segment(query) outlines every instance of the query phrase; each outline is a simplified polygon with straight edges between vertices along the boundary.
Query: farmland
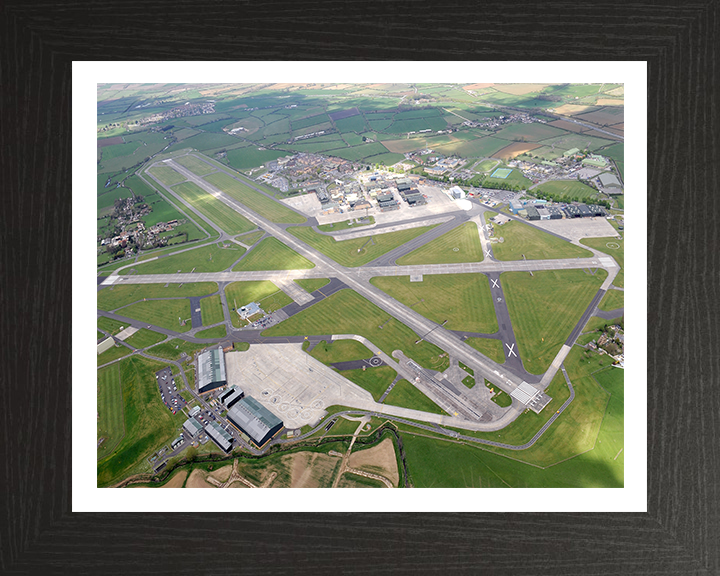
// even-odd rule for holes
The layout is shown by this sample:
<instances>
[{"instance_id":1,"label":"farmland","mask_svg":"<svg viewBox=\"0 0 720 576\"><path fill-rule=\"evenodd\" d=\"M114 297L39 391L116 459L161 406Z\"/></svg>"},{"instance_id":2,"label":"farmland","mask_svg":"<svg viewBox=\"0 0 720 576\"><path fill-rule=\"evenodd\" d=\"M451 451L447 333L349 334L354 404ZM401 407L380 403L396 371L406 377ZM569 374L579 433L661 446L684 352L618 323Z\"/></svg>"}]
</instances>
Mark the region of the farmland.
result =
<instances>
[{"instance_id":1,"label":"farmland","mask_svg":"<svg viewBox=\"0 0 720 576\"><path fill-rule=\"evenodd\" d=\"M501 280L520 353L525 369L532 374L541 374L546 370L577 322L599 289L607 274L603 269L591 276L582 270L563 270L561 271L535 271L532 276L524 272L506 272L501 274Z\"/></svg>"},{"instance_id":2,"label":"farmland","mask_svg":"<svg viewBox=\"0 0 720 576\"><path fill-rule=\"evenodd\" d=\"M498 331L498 326L487 277L482 274L442 274L438 275L423 275L423 282L410 282L410 276L383 276L372 278L371 283L402 303L431 320L439 324L447 321L444 327L449 330L460 330L490 333Z\"/></svg>"}]
</instances>

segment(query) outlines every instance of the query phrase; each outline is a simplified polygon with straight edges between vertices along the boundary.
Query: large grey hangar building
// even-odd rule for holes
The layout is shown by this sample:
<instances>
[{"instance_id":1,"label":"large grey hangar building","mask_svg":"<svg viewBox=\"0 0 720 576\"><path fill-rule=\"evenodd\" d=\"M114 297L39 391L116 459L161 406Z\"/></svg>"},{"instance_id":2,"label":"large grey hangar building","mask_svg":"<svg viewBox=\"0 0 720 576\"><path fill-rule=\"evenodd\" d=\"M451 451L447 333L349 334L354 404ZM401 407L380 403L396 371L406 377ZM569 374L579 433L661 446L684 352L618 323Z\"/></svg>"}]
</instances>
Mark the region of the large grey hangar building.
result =
<instances>
[{"instance_id":1,"label":"large grey hangar building","mask_svg":"<svg viewBox=\"0 0 720 576\"><path fill-rule=\"evenodd\" d=\"M227 381L223 349L221 348L215 348L198 354L197 363L197 374L198 392L202 394L227 385Z\"/></svg>"},{"instance_id":2,"label":"large grey hangar building","mask_svg":"<svg viewBox=\"0 0 720 576\"><path fill-rule=\"evenodd\" d=\"M276 416L253 398L249 396L245 397L235 402L228 412L227 417L230 422L237 428L248 436L258 447L262 446L283 428L283 422Z\"/></svg>"}]
</instances>

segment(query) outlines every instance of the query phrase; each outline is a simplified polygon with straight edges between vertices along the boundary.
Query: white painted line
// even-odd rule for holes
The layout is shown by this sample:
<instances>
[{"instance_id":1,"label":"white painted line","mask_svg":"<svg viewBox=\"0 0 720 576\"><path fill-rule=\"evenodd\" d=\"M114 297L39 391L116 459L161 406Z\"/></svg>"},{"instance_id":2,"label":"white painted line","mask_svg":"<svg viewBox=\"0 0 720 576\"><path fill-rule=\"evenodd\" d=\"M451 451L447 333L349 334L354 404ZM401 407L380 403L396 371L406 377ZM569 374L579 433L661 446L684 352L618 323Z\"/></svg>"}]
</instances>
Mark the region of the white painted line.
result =
<instances>
[{"instance_id":1,"label":"white painted line","mask_svg":"<svg viewBox=\"0 0 720 576\"><path fill-rule=\"evenodd\" d=\"M492 287L495 288L499 288L498 281L495 279L491 279L491 281L493 285Z\"/></svg>"},{"instance_id":2,"label":"white painted line","mask_svg":"<svg viewBox=\"0 0 720 576\"><path fill-rule=\"evenodd\" d=\"M508 357L513 356L517 357L517 355L514 351L514 345L516 344L508 345L506 342L505 344L508 348L509 352Z\"/></svg>"}]
</instances>

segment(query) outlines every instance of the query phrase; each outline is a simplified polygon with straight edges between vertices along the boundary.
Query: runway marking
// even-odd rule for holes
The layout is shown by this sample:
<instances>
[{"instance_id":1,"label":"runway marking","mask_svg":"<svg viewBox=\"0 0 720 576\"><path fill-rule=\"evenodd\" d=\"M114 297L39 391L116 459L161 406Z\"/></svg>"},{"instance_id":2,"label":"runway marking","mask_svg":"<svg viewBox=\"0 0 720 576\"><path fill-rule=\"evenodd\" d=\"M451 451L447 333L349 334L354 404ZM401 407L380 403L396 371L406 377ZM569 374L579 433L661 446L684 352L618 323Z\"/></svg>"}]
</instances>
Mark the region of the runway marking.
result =
<instances>
[{"instance_id":1,"label":"runway marking","mask_svg":"<svg viewBox=\"0 0 720 576\"><path fill-rule=\"evenodd\" d=\"M492 287L495 288L499 288L498 281L499 280L493 279L491 277Z\"/></svg>"},{"instance_id":2,"label":"runway marking","mask_svg":"<svg viewBox=\"0 0 720 576\"><path fill-rule=\"evenodd\" d=\"M513 356L517 357L517 355L514 351L514 345L516 344L508 345L506 342L505 344L509 349L508 357Z\"/></svg>"},{"instance_id":3,"label":"runway marking","mask_svg":"<svg viewBox=\"0 0 720 576\"><path fill-rule=\"evenodd\" d=\"M489 249L485 249L485 252L486 256L490 257L491 255L490 251Z\"/></svg>"}]
</instances>

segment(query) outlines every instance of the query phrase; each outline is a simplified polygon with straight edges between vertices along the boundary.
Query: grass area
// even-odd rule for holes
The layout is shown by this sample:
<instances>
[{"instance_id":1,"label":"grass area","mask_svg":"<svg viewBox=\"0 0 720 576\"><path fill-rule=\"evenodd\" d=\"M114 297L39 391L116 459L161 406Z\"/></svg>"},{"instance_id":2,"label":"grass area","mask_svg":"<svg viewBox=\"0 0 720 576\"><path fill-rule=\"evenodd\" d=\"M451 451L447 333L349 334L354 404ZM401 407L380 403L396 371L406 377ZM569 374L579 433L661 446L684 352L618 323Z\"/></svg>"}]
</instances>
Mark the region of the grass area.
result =
<instances>
[{"instance_id":1,"label":"grass area","mask_svg":"<svg viewBox=\"0 0 720 576\"><path fill-rule=\"evenodd\" d=\"M469 375L474 376L474 370L473 370L463 363L462 362L458 362L458 366L463 370L469 374Z\"/></svg>"},{"instance_id":2,"label":"grass area","mask_svg":"<svg viewBox=\"0 0 720 576\"><path fill-rule=\"evenodd\" d=\"M620 270L613 281L613 285L619 287L624 287L624 239L610 238L584 238L579 241L583 244L612 256L620 266Z\"/></svg>"},{"instance_id":3,"label":"grass area","mask_svg":"<svg viewBox=\"0 0 720 576\"><path fill-rule=\"evenodd\" d=\"M397 300L438 324L445 322L444 327L450 330L462 330L486 333L492 333L498 330L497 320L487 277L481 274L441 274L437 275L425 275L422 282L410 282L410 276L381 276L372 278L371 283Z\"/></svg>"},{"instance_id":4,"label":"grass area","mask_svg":"<svg viewBox=\"0 0 720 576\"><path fill-rule=\"evenodd\" d=\"M371 393L376 403L398 374L389 366L378 366L380 367L369 368L365 370L359 369L339 371L339 374Z\"/></svg>"},{"instance_id":5,"label":"grass area","mask_svg":"<svg viewBox=\"0 0 720 576\"><path fill-rule=\"evenodd\" d=\"M181 300L167 300L140 302L129 305L117 311L120 315L135 319L143 322L179 332L185 332L191 330L191 316L190 301L186 299ZM185 326L181 324L180 320L185 321Z\"/></svg>"},{"instance_id":6,"label":"grass area","mask_svg":"<svg viewBox=\"0 0 720 576\"><path fill-rule=\"evenodd\" d=\"M97 450L98 458L111 454L125 435L122 390L120 379L120 368L119 363L99 370L97 376L97 439L106 438Z\"/></svg>"},{"instance_id":7,"label":"grass area","mask_svg":"<svg viewBox=\"0 0 720 576\"><path fill-rule=\"evenodd\" d=\"M145 348L161 342L166 339L166 335L150 330L142 328L124 341L138 349Z\"/></svg>"},{"instance_id":8,"label":"grass area","mask_svg":"<svg viewBox=\"0 0 720 576\"><path fill-rule=\"evenodd\" d=\"M466 345L467 344L491 360L499 364L503 364L505 360L503 342L500 340L486 338L470 337L465 340Z\"/></svg>"},{"instance_id":9,"label":"grass area","mask_svg":"<svg viewBox=\"0 0 720 576\"><path fill-rule=\"evenodd\" d=\"M323 341L320 342L311 350L310 355L327 365L337 362L340 362L373 358L373 353L363 344L355 340L337 340L330 343Z\"/></svg>"},{"instance_id":10,"label":"grass area","mask_svg":"<svg viewBox=\"0 0 720 576\"><path fill-rule=\"evenodd\" d=\"M336 232L340 230L346 230L350 227L354 228L374 224L375 220L374 216L370 216L366 218L353 218L344 221L321 225L317 226L318 230L325 232Z\"/></svg>"},{"instance_id":11,"label":"grass area","mask_svg":"<svg viewBox=\"0 0 720 576\"><path fill-rule=\"evenodd\" d=\"M158 393L154 372L163 368L163 364L140 357L134 357L123 361L119 365L119 378L122 388L122 400L125 434L115 451L98 463L97 482L99 487L111 485L133 473L148 471L150 467L145 459L176 435L185 417L182 413L174 415L164 406Z\"/></svg>"},{"instance_id":12,"label":"grass area","mask_svg":"<svg viewBox=\"0 0 720 576\"><path fill-rule=\"evenodd\" d=\"M331 436L352 436L355 432L360 424L357 420L348 420L342 416L337 418L336 422L326 435Z\"/></svg>"},{"instance_id":13,"label":"grass area","mask_svg":"<svg viewBox=\"0 0 720 576\"><path fill-rule=\"evenodd\" d=\"M498 160L484 160L476 166L474 170L477 172L489 173L490 171L495 169L501 162Z\"/></svg>"},{"instance_id":14,"label":"grass area","mask_svg":"<svg viewBox=\"0 0 720 576\"><path fill-rule=\"evenodd\" d=\"M97 356L97 366L101 366L108 363L128 355L132 354L132 350L121 344L117 344Z\"/></svg>"},{"instance_id":15,"label":"grass area","mask_svg":"<svg viewBox=\"0 0 720 576\"><path fill-rule=\"evenodd\" d=\"M236 237L235 239L241 242L246 245L250 246L256 243L265 233L263 230L257 230L259 231L252 232Z\"/></svg>"},{"instance_id":16,"label":"grass area","mask_svg":"<svg viewBox=\"0 0 720 576\"><path fill-rule=\"evenodd\" d=\"M228 268L245 253L247 249L232 243L228 247L222 248L217 244L212 244L149 262L138 264L135 268L138 274L170 274L179 272L188 273L192 271L197 272L219 272Z\"/></svg>"},{"instance_id":17,"label":"grass area","mask_svg":"<svg viewBox=\"0 0 720 576\"><path fill-rule=\"evenodd\" d=\"M331 281L327 278L311 278L309 279L300 279L294 280L298 285L308 292L311 293L322 288L322 287L326 285Z\"/></svg>"},{"instance_id":18,"label":"grass area","mask_svg":"<svg viewBox=\"0 0 720 576\"><path fill-rule=\"evenodd\" d=\"M466 262L481 262L483 258L483 252L479 237L478 226L472 222L467 222L455 228L409 253L397 259L397 264L402 265L427 264L461 263Z\"/></svg>"},{"instance_id":19,"label":"grass area","mask_svg":"<svg viewBox=\"0 0 720 576\"><path fill-rule=\"evenodd\" d=\"M287 246L275 237L270 237L265 239L249 252L247 256L240 261L233 269L233 271L287 270L304 269L310 269L315 267L314 264Z\"/></svg>"},{"instance_id":20,"label":"grass area","mask_svg":"<svg viewBox=\"0 0 720 576\"><path fill-rule=\"evenodd\" d=\"M281 203L253 189L243 182L224 173L215 173L204 177L207 181L234 198L259 215L273 222L279 223L298 224L304 223L306 219L299 214L291 210Z\"/></svg>"},{"instance_id":21,"label":"grass area","mask_svg":"<svg viewBox=\"0 0 720 576\"><path fill-rule=\"evenodd\" d=\"M463 377L462 383L468 388L473 388L475 384L475 378L469 375L464 378Z\"/></svg>"},{"instance_id":22,"label":"grass area","mask_svg":"<svg viewBox=\"0 0 720 576\"><path fill-rule=\"evenodd\" d=\"M166 287L162 284L136 284L114 285L103 289L97 292L97 307L103 310L112 310L148 298L174 298L179 297L202 296L215 292L219 289L215 282L202 282L204 283L171 284ZM98 319L98 327L102 328L120 326L120 322L108 319Z\"/></svg>"},{"instance_id":23,"label":"grass area","mask_svg":"<svg viewBox=\"0 0 720 576\"><path fill-rule=\"evenodd\" d=\"M198 211L223 230L229 234L235 235L250 231L257 227L243 216L225 204L220 200L205 191L193 182L184 182L172 187L173 191L190 204Z\"/></svg>"},{"instance_id":24,"label":"grass area","mask_svg":"<svg viewBox=\"0 0 720 576\"><path fill-rule=\"evenodd\" d=\"M584 202L590 202L598 197L598 191L591 187L578 181L568 180L562 180L560 181L552 181L541 184L535 190L551 195L557 201L567 201L572 200Z\"/></svg>"},{"instance_id":25,"label":"grass area","mask_svg":"<svg viewBox=\"0 0 720 576\"><path fill-rule=\"evenodd\" d=\"M624 326L624 321L623 317L607 320L594 316L589 319L587 325L583 328L583 332L589 332L604 329L605 326L617 325Z\"/></svg>"},{"instance_id":26,"label":"grass area","mask_svg":"<svg viewBox=\"0 0 720 576\"><path fill-rule=\"evenodd\" d=\"M403 324L352 290L343 289L277 325L270 328L262 334L270 336L345 333L362 335L389 355L396 349L402 350L406 355L425 367L440 371L444 370L449 364L447 357L439 348L425 341L415 345L418 335Z\"/></svg>"},{"instance_id":27,"label":"grass area","mask_svg":"<svg viewBox=\"0 0 720 576\"><path fill-rule=\"evenodd\" d=\"M203 176L215 170L215 167L208 164L196 157L191 155L175 157L174 161L188 169L199 176Z\"/></svg>"},{"instance_id":28,"label":"grass area","mask_svg":"<svg viewBox=\"0 0 720 576\"><path fill-rule=\"evenodd\" d=\"M154 176L164 184L169 186L177 184L186 180L185 176L179 173L169 166L156 166L146 171L150 174Z\"/></svg>"},{"instance_id":29,"label":"grass area","mask_svg":"<svg viewBox=\"0 0 720 576\"><path fill-rule=\"evenodd\" d=\"M400 379L395 385L386 398L384 404L408 408L436 414L449 415L444 410L409 382L404 379Z\"/></svg>"},{"instance_id":30,"label":"grass area","mask_svg":"<svg viewBox=\"0 0 720 576\"><path fill-rule=\"evenodd\" d=\"M496 387L486 379L484 378L485 386L493 392L493 395L491 396L491 400L501 407L508 407L512 405L512 399L509 395L498 388L496 390Z\"/></svg>"},{"instance_id":31,"label":"grass area","mask_svg":"<svg viewBox=\"0 0 720 576\"><path fill-rule=\"evenodd\" d=\"M604 270L598 270L595 275L590 275L581 270L558 270L556 271L536 271L532 277L527 272L506 272L501 275L505 296L517 339L518 348L525 368L529 373L542 374L548 367L600 287L607 274Z\"/></svg>"},{"instance_id":32,"label":"grass area","mask_svg":"<svg viewBox=\"0 0 720 576\"><path fill-rule=\"evenodd\" d=\"M332 237L323 235L316 232L309 227L296 227L288 228L288 231L298 238L342 265L350 267L362 266L430 230L435 226L426 226L404 230L341 241L337 241Z\"/></svg>"},{"instance_id":33,"label":"grass area","mask_svg":"<svg viewBox=\"0 0 720 576\"><path fill-rule=\"evenodd\" d=\"M619 290L609 289L603 298L598 306L599 309L605 311L609 311L625 307L624 306L624 292Z\"/></svg>"},{"instance_id":34,"label":"grass area","mask_svg":"<svg viewBox=\"0 0 720 576\"><path fill-rule=\"evenodd\" d=\"M504 185L515 186L519 188L526 189L532 184L532 181L525 177L522 172L516 169L511 169L510 173L506 178L490 177L485 178L482 182L482 186L485 188L489 188L496 189ZM504 168L508 169L508 167L502 164L497 168ZM495 174L495 170L490 175Z\"/></svg>"},{"instance_id":35,"label":"grass area","mask_svg":"<svg viewBox=\"0 0 720 576\"><path fill-rule=\"evenodd\" d=\"M105 338L106 336L102 331L101 333L98 329L97 334L97 339Z\"/></svg>"},{"instance_id":36,"label":"grass area","mask_svg":"<svg viewBox=\"0 0 720 576\"><path fill-rule=\"evenodd\" d=\"M225 321L224 318L220 294L204 298L200 301L202 321L204 325L211 325Z\"/></svg>"},{"instance_id":37,"label":"grass area","mask_svg":"<svg viewBox=\"0 0 720 576\"><path fill-rule=\"evenodd\" d=\"M98 328L106 331L112 335L116 335L118 333L128 325L122 322L118 321L105 317L99 317L97 320L97 326Z\"/></svg>"},{"instance_id":38,"label":"grass area","mask_svg":"<svg viewBox=\"0 0 720 576\"><path fill-rule=\"evenodd\" d=\"M511 221L501 226L494 225L494 237L503 238L503 242L493 243L492 247L495 258L502 261L523 260L523 254L527 260L591 257L592 253L568 242L536 228L531 225L516 221ZM489 219L492 214L487 213L485 218Z\"/></svg>"},{"instance_id":39,"label":"grass area","mask_svg":"<svg viewBox=\"0 0 720 576\"><path fill-rule=\"evenodd\" d=\"M174 339L160 344L159 344L146 351L150 355L175 361L179 360L183 352L192 357L194 352L202 350L209 345L205 344L199 344L190 342L180 339Z\"/></svg>"},{"instance_id":40,"label":"grass area","mask_svg":"<svg viewBox=\"0 0 720 576\"><path fill-rule=\"evenodd\" d=\"M219 325L209 329L197 332L196 335L197 338L209 338L218 339L223 338L227 336L227 331L225 325Z\"/></svg>"},{"instance_id":41,"label":"grass area","mask_svg":"<svg viewBox=\"0 0 720 576\"><path fill-rule=\"evenodd\" d=\"M276 285L269 281L246 281L230 283L225 289L225 292L228 305L231 309L230 313L234 327L242 327L243 323L236 312L237 308L248 304L252 302L258 302L261 308L268 313L279 309L291 303L292 299L283 292L278 289Z\"/></svg>"}]
</instances>

